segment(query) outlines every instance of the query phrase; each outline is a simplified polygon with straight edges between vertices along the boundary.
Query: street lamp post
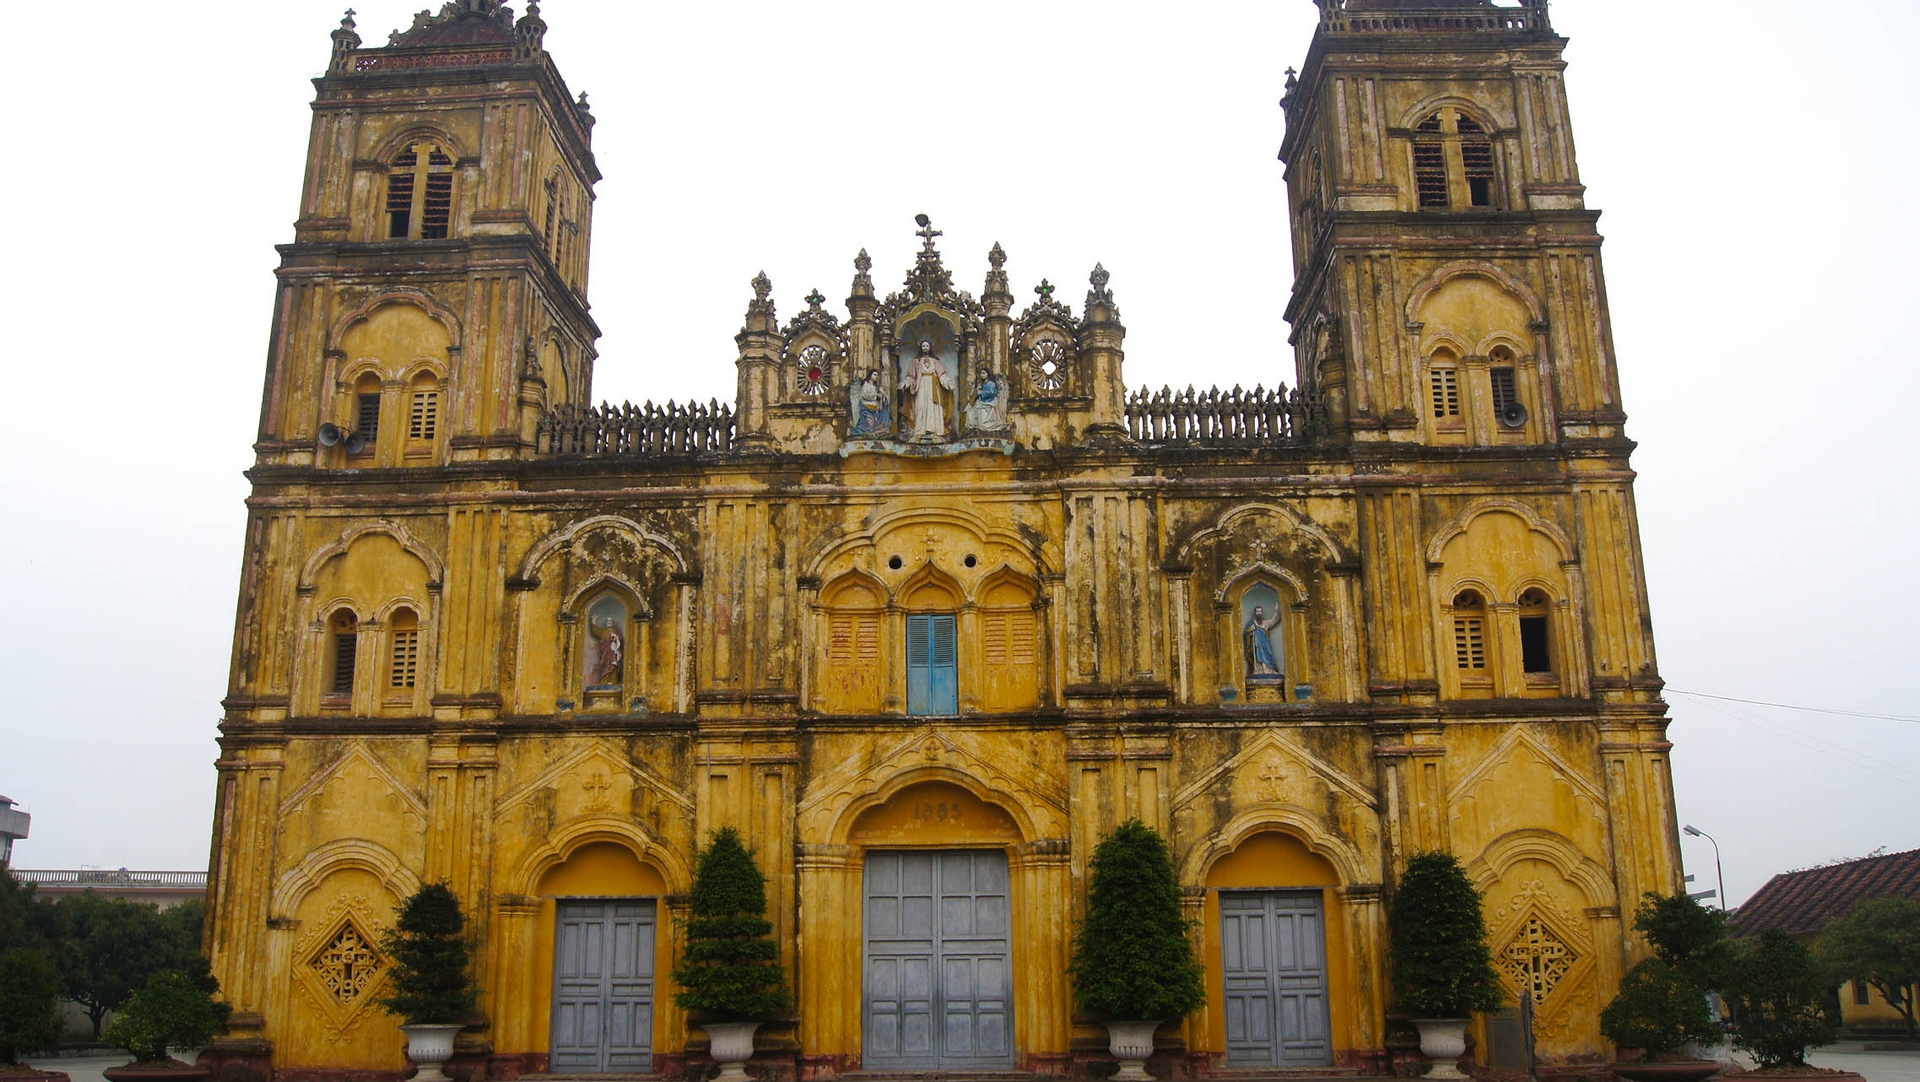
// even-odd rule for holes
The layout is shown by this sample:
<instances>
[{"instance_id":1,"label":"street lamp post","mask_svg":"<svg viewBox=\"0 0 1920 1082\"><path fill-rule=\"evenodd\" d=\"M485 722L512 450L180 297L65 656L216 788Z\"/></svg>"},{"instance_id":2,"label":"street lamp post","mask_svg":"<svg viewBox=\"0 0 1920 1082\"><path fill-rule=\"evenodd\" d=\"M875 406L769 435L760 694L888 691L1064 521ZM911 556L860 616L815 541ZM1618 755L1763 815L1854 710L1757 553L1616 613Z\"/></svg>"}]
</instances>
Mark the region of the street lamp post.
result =
<instances>
[{"instance_id":1,"label":"street lamp post","mask_svg":"<svg viewBox=\"0 0 1920 1082\"><path fill-rule=\"evenodd\" d=\"M1721 867L1721 860L1717 842L1712 836L1691 825L1685 825L1682 830L1686 835L1706 838L1713 846L1715 852L1716 874L1718 885L1718 899L1723 913L1728 910L1727 898L1724 885L1724 877Z\"/></svg>"}]
</instances>

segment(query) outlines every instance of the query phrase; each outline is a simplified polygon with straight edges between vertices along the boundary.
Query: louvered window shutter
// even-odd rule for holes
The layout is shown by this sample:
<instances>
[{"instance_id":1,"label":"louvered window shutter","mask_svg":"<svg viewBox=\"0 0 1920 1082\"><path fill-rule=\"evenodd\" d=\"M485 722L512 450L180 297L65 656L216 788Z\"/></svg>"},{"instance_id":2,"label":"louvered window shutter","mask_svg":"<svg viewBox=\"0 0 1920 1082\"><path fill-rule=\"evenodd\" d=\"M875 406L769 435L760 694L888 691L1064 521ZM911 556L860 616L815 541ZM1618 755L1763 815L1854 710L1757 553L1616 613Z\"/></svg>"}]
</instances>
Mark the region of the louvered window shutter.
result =
<instances>
[{"instance_id":1,"label":"louvered window shutter","mask_svg":"<svg viewBox=\"0 0 1920 1082\"><path fill-rule=\"evenodd\" d=\"M915 715L937 715L957 713L957 649L955 616L951 614L915 614L908 617L907 637L908 671L908 713Z\"/></svg>"}]
</instances>

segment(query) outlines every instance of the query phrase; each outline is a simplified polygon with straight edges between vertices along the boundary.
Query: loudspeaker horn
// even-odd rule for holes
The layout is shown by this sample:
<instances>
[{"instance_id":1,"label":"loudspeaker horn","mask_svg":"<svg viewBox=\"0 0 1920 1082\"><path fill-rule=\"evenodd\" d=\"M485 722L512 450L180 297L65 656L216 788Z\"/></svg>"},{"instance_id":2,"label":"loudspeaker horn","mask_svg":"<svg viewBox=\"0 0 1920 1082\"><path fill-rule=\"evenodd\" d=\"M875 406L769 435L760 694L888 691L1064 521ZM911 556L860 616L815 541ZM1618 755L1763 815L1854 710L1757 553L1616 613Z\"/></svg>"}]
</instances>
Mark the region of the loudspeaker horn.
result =
<instances>
[{"instance_id":1,"label":"loudspeaker horn","mask_svg":"<svg viewBox=\"0 0 1920 1082\"><path fill-rule=\"evenodd\" d=\"M318 443L323 447L332 447L340 443L346 435L340 427L330 422L321 425L318 431Z\"/></svg>"},{"instance_id":2,"label":"loudspeaker horn","mask_svg":"<svg viewBox=\"0 0 1920 1082\"><path fill-rule=\"evenodd\" d=\"M356 431L346 435L344 442L347 452L352 455L357 455L365 451L368 441L365 435Z\"/></svg>"},{"instance_id":3,"label":"loudspeaker horn","mask_svg":"<svg viewBox=\"0 0 1920 1082\"><path fill-rule=\"evenodd\" d=\"M1527 423L1529 416L1527 409L1518 401L1508 403L1500 410L1499 419L1504 426L1511 428L1521 428Z\"/></svg>"}]
</instances>

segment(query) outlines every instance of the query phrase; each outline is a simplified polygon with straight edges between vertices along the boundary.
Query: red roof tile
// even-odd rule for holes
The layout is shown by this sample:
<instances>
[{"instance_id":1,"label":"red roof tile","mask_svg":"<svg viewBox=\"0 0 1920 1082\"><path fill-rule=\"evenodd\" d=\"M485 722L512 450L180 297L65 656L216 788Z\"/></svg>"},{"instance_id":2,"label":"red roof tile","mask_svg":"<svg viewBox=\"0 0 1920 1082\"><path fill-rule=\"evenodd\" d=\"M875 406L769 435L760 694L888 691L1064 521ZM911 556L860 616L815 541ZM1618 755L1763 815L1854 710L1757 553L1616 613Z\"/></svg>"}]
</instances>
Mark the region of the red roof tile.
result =
<instances>
[{"instance_id":1,"label":"red roof tile","mask_svg":"<svg viewBox=\"0 0 1920 1082\"><path fill-rule=\"evenodd\" d=\"M1748 935L1778 928L1798 936L1818 933L1828 921L1848 914L1861 901L1888 895L1920 899L1920 849L1900 853L1865 858L1827 866L1778 874L1771 878L1736 911L1730 922L1737 934Z\"/></svg>"}]
</instances>

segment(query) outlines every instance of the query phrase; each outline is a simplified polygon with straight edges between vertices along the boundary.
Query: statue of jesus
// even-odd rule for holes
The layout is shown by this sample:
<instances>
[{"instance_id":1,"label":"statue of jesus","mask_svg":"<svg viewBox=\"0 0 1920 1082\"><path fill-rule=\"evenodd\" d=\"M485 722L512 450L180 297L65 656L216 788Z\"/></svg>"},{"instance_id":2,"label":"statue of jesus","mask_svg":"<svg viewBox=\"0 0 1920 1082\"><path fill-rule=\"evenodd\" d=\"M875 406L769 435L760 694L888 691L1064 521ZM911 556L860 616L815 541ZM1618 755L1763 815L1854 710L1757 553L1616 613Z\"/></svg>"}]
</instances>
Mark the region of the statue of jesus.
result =
<instances>
[{"instance_id":1,"label":"statue of jesus","mask_svg":"<svg viewBox=\"0 0 1920 1082\"><path fill-rule=\"evenodd\" d=\"M912 363L913 392L912 421L912 439L919 442L940 442L947 438L949 431L948 412L942 398L942 391L951 392L955 387L954 377L947 373L941 359L934 354L931 340L922 339L919 344L919 353Z\"/></svg>"}]
</instances>

